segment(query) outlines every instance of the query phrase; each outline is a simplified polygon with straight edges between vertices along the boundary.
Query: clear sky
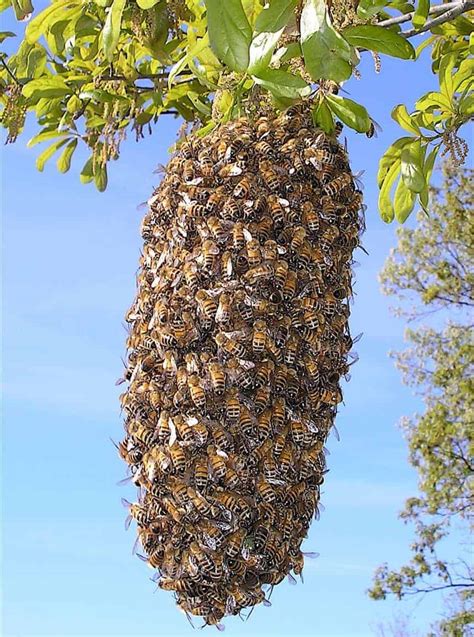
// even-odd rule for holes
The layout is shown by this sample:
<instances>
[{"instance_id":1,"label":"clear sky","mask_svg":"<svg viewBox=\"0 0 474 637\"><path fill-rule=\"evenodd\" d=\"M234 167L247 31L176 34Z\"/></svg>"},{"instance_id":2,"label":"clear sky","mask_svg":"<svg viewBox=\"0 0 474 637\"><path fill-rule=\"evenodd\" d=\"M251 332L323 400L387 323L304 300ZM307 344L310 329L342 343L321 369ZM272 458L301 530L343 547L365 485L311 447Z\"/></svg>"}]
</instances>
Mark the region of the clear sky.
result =
<instances>
[{"instance_id":1,"label":"clear sky","mask_svg":"<svg viewBox=\"0 0 474 637\"><path fill-rule=\"evenodd\" d=\"M102 195L91 185L81 186L77 175L86 157L77 152L69 175L59 175L52 160L41 175L34 167L35 150L26 150L27 134L14 145L2 148L2 207L4 227L4 411L3 516L4 635L8 637L122 635L185 636L195 634L183 615L175 608L171 595L155 589L148 566L131 555L134 530L125 533L120 496L133 497L132 489L115 485L126 473L108 437L120 439L122 432L115 381L121 375L125 336L122 319L133 298L140 246L138 204L148 198L159 180L152 170L166 159L167 149L174 142L178 121L164 119L151 136L137 145L132 139L123 145L121 159L109 168L109 189ZM351 97L363 101L384 132L370 141L364 135L347 135L353 170L363 171L368 222L364 241L369 257L359 250L352 320L352 334L365 333L357 348L361 361L353 367L352 381L344 387L345 402L336 421L342 441L330 438L329 472L323 490L324 512L319 522L314 522L305 547L322 555L305 566L304 583L292 587L285 581L273 591L271 608L257 607L247 624L234 617L225 621L227 636L300 635L319 637L366 637L374 634L375 624L407 614L413 626L426 627L440 617L441 597L430 597L403 602L372 602L366 594L374 568L386 559L395 566L407 558L411 531L396 518L405 498L415 492L416 476L407 464L407 451L396 421L421 407L401 381L387 351L403 347L403 322L389 315L390 300L380 295L377 274L395 240L395 226L386 226L377 216L375 175L379 156L400 131L390 118L391 107L402 101L411 106L418 95L436 86L426 54L418 63L383 60L381 76L375 76L370 57L361 66L363 79L346 85ZM13 20L5 19L1 29L21 32Z\"/></svg>"}]
</instances>

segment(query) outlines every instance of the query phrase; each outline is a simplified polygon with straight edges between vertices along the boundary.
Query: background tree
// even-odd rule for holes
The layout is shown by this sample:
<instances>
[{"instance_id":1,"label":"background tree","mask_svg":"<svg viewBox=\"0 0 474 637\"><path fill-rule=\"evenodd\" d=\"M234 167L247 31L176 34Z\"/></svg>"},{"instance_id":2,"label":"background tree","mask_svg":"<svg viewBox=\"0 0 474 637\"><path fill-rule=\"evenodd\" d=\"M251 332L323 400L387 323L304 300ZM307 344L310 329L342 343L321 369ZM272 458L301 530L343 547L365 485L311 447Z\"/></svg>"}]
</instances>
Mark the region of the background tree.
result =
<instances>
[{"instance_id":1,"label":"background tree","mask_svg":"<svg viewBox=\"0 0 474 637\"><path fill-rule=\"evenodd\" d=\"M412 557L408 565L391 571L386 564L378 569L370 595L373 599L383 599L391 593L400 598L418 593L445 590L450 594L448 617L436 627L435 635L466 635L465 628L474 625L474 569L464 558L459 545L459 557L453 561L443 557L443 539L448 538L453 529L468 533L474 510L472 486L474 439L474 343L472 325L474 301L474 190L472 169L461 171L451 165L445 164L443 188L434 190L434 200L429 216L419 213L417 229L398 229L399 243L390 256L381 274L383 292L401 299L404 303L397 311L411 319L429 318L429 324L407 330L406 337L411 344L411 349L394 355L405 382L420 393L426 406L424 413L403 421L403 428L409 443L409 459L419 475L419 495L408 499L401 518L415 524L416 539L411 546Z\"/></svg>"},{"instance_id":2,"label":"background tree","mask_svg":"<svg viewBox=\"0 0 474 637\"><path fill-rule=\"evenodd\" d=\"M78 143L86 143L91 153L80 174L83 183L94 181L100 191L107 187L107 163L119 157L120 144L129 130L140 139L163 114L173 114L193 123L201 136L227 120L271 108L282 109L307 96L314 101L314 124L328 132L334 131L336 118L356 131L372 136L376 127L364 106L338 94L339 88L354 76L359 77L358 65L364 52L370 51L380 72L380 54L415 60L427 46L431 50L433 71L439 79L439 90L420 96L411 114L403 104L396 105L391 115L408 134L395 141L382 158L378 176L380 213L385 221L406 220L417 200L425 209L428 204L428 185L436 157L443 144L458 162L463 162L468 148L457 132L474 114L473 1L461 0L436 4L423 0L414 3L391 0L300 0L205 0L56 0L29 21L20 45L9 54L1 52L0 89L3 106L2 123L8 130L7 141L13 142L22 131L27 112L35 115L41 130L29 142L30 147L43 142L50 143L37 159L38 170L58 151L57 169L66 173ZM27 20L34 10L31 0L0 0L0 11L12 7L18 20ZM420 34L422 38L416 50L408 39ZM16 35L11 32L1 32L0 42Z\"/></svg>"}]
</instances>

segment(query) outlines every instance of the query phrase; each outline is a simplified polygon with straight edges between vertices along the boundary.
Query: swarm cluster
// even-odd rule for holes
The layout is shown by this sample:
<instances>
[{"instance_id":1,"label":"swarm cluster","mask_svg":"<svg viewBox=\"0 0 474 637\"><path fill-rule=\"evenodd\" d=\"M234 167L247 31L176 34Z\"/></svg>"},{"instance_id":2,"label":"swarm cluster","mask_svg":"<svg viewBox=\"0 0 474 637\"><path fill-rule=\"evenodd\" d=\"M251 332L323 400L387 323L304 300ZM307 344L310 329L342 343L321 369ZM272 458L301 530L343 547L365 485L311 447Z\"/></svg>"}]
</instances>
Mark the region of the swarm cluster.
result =
<instances>
[{"instance_id":1,"label":"swarm cluster","mask_svg":"<svg viewBox=\"0 0 474 637\"><path fill-rule=\"evenodd\" d=\"M300 105L274 118L262 117L253 122L241 119L222 126L204 139L189 137L169 162L159 188L154 192L141 228L144 242L138 278L138 294L126 317L130 327L126 375L128 389L121 397L127 435L119 447L139 489L139 502L128 505L149 564L156 569L159 587L174 592L179 608L212 624L266 600L265 591L292 572L300 575L305 560L300 546L318 509L319 491L326 471L324 445L342 397L338 379L348 372L352 342L348 327L352 253L359 242L362 198L351 174L345 150L337 140L313 128L310 112Z\"/></svg>"}]
</instances>

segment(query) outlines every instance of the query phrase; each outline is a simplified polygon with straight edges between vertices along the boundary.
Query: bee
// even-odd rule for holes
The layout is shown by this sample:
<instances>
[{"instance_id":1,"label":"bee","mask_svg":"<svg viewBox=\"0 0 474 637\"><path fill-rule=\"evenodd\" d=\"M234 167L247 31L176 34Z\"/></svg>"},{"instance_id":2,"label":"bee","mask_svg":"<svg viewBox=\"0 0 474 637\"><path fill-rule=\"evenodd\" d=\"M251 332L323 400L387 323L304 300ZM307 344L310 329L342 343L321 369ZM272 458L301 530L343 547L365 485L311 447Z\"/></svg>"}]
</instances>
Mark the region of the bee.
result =
<instances>
[{"instance_id":1,"label":"bee","mask_svg":"<svg viewBox=\"0 0 474 637\"><path fill-rule=\"evenodd\" d=\"M261 499L265 502L271 504L275 502L276 498L276 494L272 486L262 478L257 480L256 486L257 492Z\"/></svg>"},{"instance_id":2,"label":"bee","mask_svg":"<svg viewBox=\"0 0 474 637\"><path fill-rule=\"evenodd\" d=\"M176 579L169 577L161 577L158 582L158 586L162 589L168 591L174 591L178 593L185 593L191 595L195 593L196 589L196 584L192 581L188 579L184 578L180 579Z\"/></svg>"},{"instance_id":3,"label":"bee","mask_svg":"<svg viewBox=\"0 0 474 637\"><path fill-rule=\"evenodd\" d=\"M232 198L226 199L226 201L222 209L222 215L224 219L229 220L233 220L237 219L240 215L240 207L238 201Z\"/></svg>"},{"instance_id":4,"label":"bee","mask_svg":"<svg viewBox=\"0 0 474 637\"><path fill-rule=\"evenodd\" d=\"M261 319L257 319L254 324L254 330L252 340L252 347L254 354L258 355L262 355L264 351L267 337L267 322Z\"/></svg>"},{"instance_id":5,"label":"bee","mask_svg":"<svg viewBox=\"0 0 474 637\"><path fill-rule=\"evenodd\" d=\"M225 229L222 224L216 216L212 216L207 219L207 225L211 233L213 238L220 243L224 242L227 237L227 233Z\"/></svg>"},{"instance_id":6,"label":"bee","mask_svg":"<svg viewBox=\"0 0 474 637\"><path fill-rule=\"evenodd\" d=\"M291 366L295 365L298 348L299 345L298 340L293 333L287 340L286 345L284 352L284 360L285 364Z\"/></svg>"},{"instance_id":7,"label":"bee","mask_svg":"<svg viewBox=\"0 0 474 637\"><path fill-rule=\"evenodd\" d=\"M234 339L228 338L224 333L220 332L214 337L216 344L228 354L234 356L238 358L245 358L246 354L246 347L241 343Z\"/></svg>"},{"instance_id":8,"label":"bee","mask_svg":"<svg viewBox=\"0 0 474 637\"><path fill-rule=\"evenodd\" d=\"M245 281L251 285L254 285L263 280L272 277L274 273L274 269L272 263L263 263L247 271L243 277Z\"/></svg>"},{"instance_id":9,"label":"bee","mask_svg":"<svg viewBox=\"0 0 474 637\"><path fill-rule=\"evenodd\" d=\"M214 551L218 550L222 547L226 540L225 534L216 526L212 522L205 520L199 524L199 532L202 539L202 543L206 546L205 547Z\"/></svg>"},{"instance_id":10,"label":"bee","mask_svg":"<svg viewBox=\"0 0 474 637\"><path fill-rule=\"evenodd\" d=\"M197 267L196 263L192 262L188 262L184 264L183 269L184 276L187 284L192 289L198 287L199 280L198 278Z\"/></svg>"},{"instance_id":11,"label":"bee","mask_svg":"<svg viewBox=\"0 0 474 637\"><path fill-rule=\"evenodd\" d=\"M270 158L274 156L274 150L270 144L265 140L262 140L255 143L254 148L255 152L262 155L265 155Z\"/></svg>"},{"instance_id":12,"label":"bee","mask_svg":"<svg viewBox=\"0 0 474 637\"><path fill-rule=\"evenodd\" d=\"M239 421L241 410L241 404L240 404L238 392L236 388L232 388L227 392L225 404L225 412L227 420L231 422L235 422Z\"/></svg>"},{"instance_id":13,"label":"bee","mask_svg":"<svg viewBox=\"0 0 474 637\"><path fill-rule=\"evenodd\" d=\"M266 440L269 436L271 431L272 415L272 410L269 408L267 408L259 415L257 419L258 433L258 437L260 441Z\"/></svg>"},{"instance_id":14,"label":"bee","mask_svg":"<svg viewBox=\"0 0 474 637\"><path fill-rule=\"evenodd\" d=\"M164 325L168 322L168 309L164 301L160 299L160 300L155 303L154 310L154 315L159 324Z\"/></svg>"},{"instance_id":15,"label":"bee","mask_svg":"<svg viewBox=\"0 0 474 637\"><path fill-rule=\"evenodd\" d=\"M185 510L181 507L177 507L169 497L163 497L162 500L162 504L164 508L170 516L176 523L181 524L185 515Z\"/></svg>"},{"instance_id":16,"label":"bee","mask_svg":"<svg viewBox=\"0 0 474 637\"><path fill-rule=\"evenodd\" d=\"M212 516L216 515L216 509L209 503L207 499L196 491L191 487L187 487L187 496L201 516L205 517Z\"/></svg>"},{"instance_id":17,"label":"bee","mask_svg":"<svg viewBox=\"0 0 474 637\"><path fill-rule=\"evenodd\" d=\"M249 410L245 406L241 406L239 418L239 429L243 436L247 438L252 438L254 433L254 422L251 414Z\"/></svg>"},{"instance_id":18,"label":"bee","mask_svg":"<svg viewBox=\"0 0 474 637\"><path fill-rule=\"evenodd\" d=\"M302 205L302 219L303 223L311 233L316 233L319 231L320 223L319 217L313 204L309 201L305 201Z\"/></svg>"},{"instance_id":19,"label":"bee","mask_svg":"<svg viewBox=\"0 0 474 637\"><path fill-rule=\"evenodd\" d=\"M253 375L250 370L253 368L248 365L249 361L244 367L237 358L232 358L228 363L229 374L236 385L243 390L247 390L252 388L254 383Z\"/></svg>"},{"instance_id":20,"label":"bee","mask_svg":"<svg viewBox=\"0 0 474 637\"><path fill-rule=\"evenodd\" d=\"M183 450L179 444L176 442L169 447L170 458L174 468L175 472L179 474L184 473L186 466L186 458Z\"/></svg>"},{"instance_id":21,"label":"bee","mask_svg":"<svg viewBox=\"0 0 474 637\"><path fill-rule=\"evenodd\" d=\"M171 437L170 416L168 410L162 410L160 414L155 432L158 440L161 444L167 444Z\"/></svg>"},{"instance_id":22,"label":"bee","mask_svg":"<svg viewBox=\"0 0 474 637\"><path fill-rule=\"evenodd\" d=\"M191 576L196 576L200 579L200 572L208 573L214 570L214 563L208 553L204 552L197 542L191 542L188 554L188 571Z\"/></svg>"},{"instance_id":23,"label":"bee","mask_svg":"<svg viewBox=\"0 0 474 637\"><path fill-rule=\"evenodd\" d=\"M129 510L129 514L125 521L125 528L128 529L131 523L132 519L135 519L138 525L145 528L148 524L148 516L147 509L141 505L136 503L131 503L124 498L122 498L121 501L123 506Z\"/></svg>"},{"instance_id":24,"label":"bee","mask_svg":"<svg viewBox=\"0 0 474 637\"><path fill-rule=\"evenodd\" d=\"M226 383L225 371L222 365L216 362L209 363L209 370L211 385L213 390L215 394L219 396L223 395L225 391Z\"/></svg>"},{"instance_id":25,"label":"bee","mask_svg":"<svg viewBox=\"0 0 474 637\"><path fill-rule=\"evenodd\" d=\"M207 451L211 468L213 474L218 480L224 478L227 468L223 457L227 457L227 454L216 449L213 445L208 445Z\"/></svg>"},{"instance_id":26,"label":"bee","mask_svg":"<svg viewBox=\"0 0 474 637\"><path fill-rule=\"evenodd\" d=\"M296 418L290 420L290 430L293 441L297 446L301 446L304 442L305 438L305 429L301 420Z\"/></svg>"},{"instance_id":27,"label":"bee","mask_svg":"<svg viewBox=\"0 0 474 637\"><path fill-rule=\"evenodd\" d=\"M259 264L261 260L261 252L260 245L258 241L253 239L248 242L246 246L247 260L249 266L253 268Z\"/></svg>"},{"instance_id":28,"label":"bee","mask_svg":"<svg viewBox=\"0 0 474 637\"><path fill-rule=\"evenodd\" d=\"M173 418L174 426L175 424L176 431L182 441L188 444L194 442L194 435L192 427L189 423L193 421L180 415L175 415Z\"/></svg>"},{"instance_id":29,"label":"bee","mask_svg":"<svg viewBox=\"0 0 474 637\"><path fill-rule=\"evenodd\" d=\"M257 389L255 393L254 400L254 406L256 414L260 414L267 406L269 404L271 393L271 388L267 386L264 386Z\"/></svg>"},{"instance_id":30,"label":"bee","mask_svg":"<svg viewBox=\"0 0 474 637\"><path fill-rule=\"evenodd\" d=\"M276 195L272 194L267 197L267 203L271 218L273 220L273 224L277 227L283 226L285 215L284 209L280 198Z\"/></svg>"},{"instance_id":31,"label":"bee","mask_svg":"<svg viewBox=\"0 0 474 637\"><path fill-rule=\"evenodd\" d=\"M209 473L207 458L207 456L205 460L202 456L195 460L194 465L194 475L193 473L195 487L200 491L203 492L205 491L208 483Z\"/></svg>"},{"instance_id":32,"label":"bee","mask_svg":"<svg viewBox=\"0 0 474 637\"><path fill-rule=\"evenodd\" d=\"M218 307L215 301L209 293L202 289L199 289L195 296L195 299L197 302L202 313L206 319L210 321L214 320Z\"/></svg>"},{"instance_id":33,"label":"bee","mask_svg":"<svg viewBox=\"0 0 474 637\"><path fill-rule=\"evenodd\" d=\"M285 260L281 259L276 261L275 270L274 276L277 287L282 288L284 287L285 283L288 274L289 268L289 263Z\"/></svg>"},{"instance_id":34,"label":"bee","mask_svg":"<svg viewBox=\"0 0 474 637\"><path fill-rule=\"evenodd\" d=\"M134 428L133 432L130 432L135 439L142 443L147 447L151 447L155 442L155 431L149 428L142 424L140 424Z\"/></svg>"},{"instance_id":35,"label":"bee","mask_svg":"<svg viewBox=\"0 0 474 637\"><path fill-rule=\"evenodd\" d=\"M197 408L200 409L204 408L206 404L206 398L204 390L201 384L200 378L195 374L188 377L188 386L191 398L192 401Z\"/></svg>"},{"instance_id":36,"label":"bee","mask_svg":"<svg viewBox=\"0 0 474 637\"><path fill-rule=\"evenodd\" d=\"M270 190L277 191L281 188L282 182L282 176L276 173L273 168L273 162L266 160L261 160L259 166L260 172L265 183L270 189Z\"/></svg>"},{"instance_id":37,"label":"bee","mask_svg":"<svg viewBox=\"0 0 474 637\"><path fill-rule=\"evenodd\" d=\"M189 183L193 181L194 179L195 173L194 168L194 164L193 160L189 159L188 159L183 162L182 169L182 173L184 181Z\"/></svg>"},{"instance_id":38,"label":"bee","mask_svg":"<svg viewBox=\"0 0 474 637\"><path fill-rule=\"evenodd\" d=\"M288 270L284 285L282 291L284 299L288 301L293 298L296 293L297 289L297 284L298 278L296 272L292 270Z\"/></svg>"},{"instance_id":39,"label":"bee","mask_svg":"<svg viewBox=\"0 0 474 637\"><path fill-rule=\"evenodd\" d=\"M267 241L270 237L273 228L273 224L272 219L266 215L261 218L259 222L255 224L256 225L251 224L251 228L252 232L256 235L259 241L263 242Z\"/></svg>"},{"instance_id":40,"label":"bee","mask_svg":"<svg viewBox=\"0 0 474 637\"><path fill-rule=\"evenodd\" d=\"M273 404L272 411L272 424L274 428L278 431L283 427L285 419L286 411L285 399L280 397L275 400Z\"/></svg>"},{"instance_id":41,"label":"bee","mask_svg":"<svg viewBox=\"0 0 474 637\"><path fill-rule=\"evenodd\" d=\"M216 257L219 253L219 249L215 242L210 239L208 239L203 242L202 249L203 262L204 266L207 270L211 270L214 268Z\"/></svg>"},{"instance_id":42,"label":"bee","mask_svg":"<svg viewBox=\"0 0 474 637\"><path fill-rule=\"evenodd\" d=\"M271 123L269 117L261 116L256 123L256 134L259 139L263 137L268 135L271 130Z\"/></svg>"},{"instance_id":43,"label":"bee","mask_svg":"<svg viewBox=\"0 0 474 637\"><path fill-rule=\"evenodd\" d=\"M279 458L280 462L280 472L284 475L286 475L294 465L294 458L293 447L290 441L287 440L283 448Z\"/></svg>"},{"instance_id":44,"label":"bee","mask_svg":"<svg viewBox=\"0 0 474 637\"><path fill-rule=\"evenodd\" d=\"M327 196L334 197L340 193L351 185L352 185L352 176L348 173L343 173L336 177L323 186L322 193Z\"/></svg>"},{"instance_id":45,"label":"bee","mask_svg":"<svg viewBox=\"0 0 474 637\"><path fill-rule=\"evenodd\" d=\"M255 383L256 387L266 386L266 385L270 384L273 372L275 368L275 364L271 360L266 360L259 364L256 369L255 379Z\"/></svg>"},{"instance_id":46,"label":"bee","mask_svg":"<svg viewBox=\"0 0 474 637\"><path fill-rule=\"evenodd\" d=\"M234 532L227 538L227 542L225 552L228 558L235 559L241 554L241 550L247 533L244 529L239 529Z\"/></svg>"},{"instance_id":47,"label":"bee","mask_svg":"<svg viewBox=\"0 0 474 637\"><path fill-rule=\"evenodd\" d=\"M240 199L244 198L248 199L251 195L253 190L253 183L251 179L248 175L244 175L240 180L235 187L233 191L234 196Z\"/></svg>"}]
</instances>

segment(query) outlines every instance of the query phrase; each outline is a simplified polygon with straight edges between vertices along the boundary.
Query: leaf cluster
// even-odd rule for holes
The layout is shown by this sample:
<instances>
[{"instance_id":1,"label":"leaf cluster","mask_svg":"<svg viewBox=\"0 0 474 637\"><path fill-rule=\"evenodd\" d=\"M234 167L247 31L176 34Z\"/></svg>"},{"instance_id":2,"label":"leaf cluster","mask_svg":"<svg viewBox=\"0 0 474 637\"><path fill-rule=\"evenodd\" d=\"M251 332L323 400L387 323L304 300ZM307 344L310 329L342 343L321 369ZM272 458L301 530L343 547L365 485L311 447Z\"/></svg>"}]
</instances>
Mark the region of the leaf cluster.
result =
<instances>
[{"instance_id":1,"label":"leaf cluster","mask_svg":"<svg viewBox=\"0 0 474 637\"><path fill-rule=\"evenodd\" d=\"M394 116L411 134L397 141L383 157L379 174L381 214L385 220L405 221L417 198L426 208L430 175L440 144L444 141L462 155L464 147L456 136L458 128L472 116L472 59L468 59L474 27L467 12L471 3L458 0L458 16L431 29L430 16L438 8L429 2L408 3L395 0L331 0L225 0L55 0L27 23L21 45L10 55L0 53L0 93L5 110L11 115L1 118L10 131L9 142L22 130L25 112L33 113L41 129L31 144L49 141L51 145L37 161L39 170L58 150L63 150L57 167L63 172L69 170L72 154L80 141L88 145L91 155L80 173L82 182L94 181L100 190L107 184L107 164L118 157L121 142L129 130L139 139L165 114L179 116L205 134L220 123L241 116L283 109L303 99L312 99L314 124L331 134L337 121L370 138L376 128L365 106L339 94L340 87L359 73L357 68L365 51L413 61L425 45L433 50L433 71L440 76L440 92L424 96L411 116L402 105L395 109ZM0 0L0 11L12 6L19 21L34 12L30 0ZM408 39L414 34L401 28L406 24L431 35L416 51ZM21 107L15 120L11 104L17 97L12 85L22 86ZM10 32L2 32L1 42L15 35ZM393 204L390 192L399 177Z\"/></svg>"}]
</instances>

